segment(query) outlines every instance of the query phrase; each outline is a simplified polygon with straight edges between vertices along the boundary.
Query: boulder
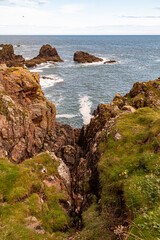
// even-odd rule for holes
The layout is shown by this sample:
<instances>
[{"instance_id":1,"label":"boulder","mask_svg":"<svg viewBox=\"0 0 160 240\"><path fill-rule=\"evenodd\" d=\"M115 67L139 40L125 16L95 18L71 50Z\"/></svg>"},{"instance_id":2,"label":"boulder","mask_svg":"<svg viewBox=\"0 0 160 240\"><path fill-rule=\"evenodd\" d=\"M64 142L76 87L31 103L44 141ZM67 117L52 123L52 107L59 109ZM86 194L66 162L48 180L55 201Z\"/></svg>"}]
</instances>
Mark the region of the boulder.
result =
<instances>
[{"instance_id":1,"label":"boulder","mask_svg":"<svg viewBox=\"0 0 160 240\"><path fill-rule=\"evenodd\" d=\"M100 62L104 60L101 58L96 57L93 55L89 54L86 52L80 51L78 51L74 53L74 59L73 57L74 61L75 61L79 63L87 63Z\"/></svg>"},{"instance_id":2,"label":"boulder","mask_svg":"<svg viewBox=\"0 0 160 240\"><path fill-rule=\"evenodd\" d=\"M44 63L49 61L52 62L63 62L63 61L58 54L56 49L51 46L48 43L47 45L43 45L40 50L38 56L30 60L25 61L25 65L30 68L36 66L38 64Z\"/></svg>"},{"instance_id":3,"label":"boulder","mask_svg":"<svg viewBox=\"0 0 160 240\"><path fill-rule=\"evenodd\" d=\"M25 60L21 55L15 55L14 52L13 46L10 44L1 44L0 46L2 49L0 51L0 64L5 64L9 67L16 66L23 66L23 64Z\"/></svg>"}]
</instances>

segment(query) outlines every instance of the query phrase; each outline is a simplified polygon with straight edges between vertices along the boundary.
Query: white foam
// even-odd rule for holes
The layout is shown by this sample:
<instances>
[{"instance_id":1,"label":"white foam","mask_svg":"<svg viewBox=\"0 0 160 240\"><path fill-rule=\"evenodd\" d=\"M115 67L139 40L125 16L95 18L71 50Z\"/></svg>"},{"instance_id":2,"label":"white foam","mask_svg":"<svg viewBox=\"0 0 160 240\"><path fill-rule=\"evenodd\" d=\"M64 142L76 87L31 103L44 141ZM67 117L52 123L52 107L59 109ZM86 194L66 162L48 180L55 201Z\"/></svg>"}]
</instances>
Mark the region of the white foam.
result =
<instances>
[{"instance_id":1,"label":"white foam","mask_svg":"<svg viewBox=\"0 0 160 240\"><path fill-rule=\"evenodd\" d=\"M82 116L83 120L83 122L85 125L90 123L90 119L92 118L91 112L92 102L91 103L90 98L89 96L85 96L81 97L81 95L79 101L80 105L80 109L79 110Z\"/></svg>"},{"instance_id":2,"label":"white foam","mask_svg":"<svg viewBox=\"0 0 160 240\"><path fill-rule=\"evenodd\" d=\"M29 71L32 72L43 72L43 69L51 68L51 67L55 66L55 63L51 62L45 62L47 63L36 64L38 65Z\"/></svg>"},{"instance_id":3,"label":"white foam","mask_svg":"<svg viewBox=\"0 0 160 240\"><path fill-rule=\"evenodd\" d=\"M42 89L45 89L53 86L58 83L64 82L64 79L63 79L55 74L53 74L45 76L45 78L41 77L40 79L40 83L42 87Z\"/></svg>"},{"instance_id":4,"label":"white foam","mask_svg":"<svg viewBox=\"0 0 160 240\"><path fill-rule=\"evenodd\" d=\"M30 72L39 72L37 73L43 72L43 70L38 68L33 68L35 69L31 69Z\"/></svg>"},{"instance_id":5,"label":"white foam","mask_svg":"<svg viewBox=\"0 0 160 240\"><path fill-rule=\"evenodd\" d=\"M78 116L79 115L69 114L60 114L55 116L57 117L55 118L69 118L67 119L73 118Z\"/></svg>"}]
</instances>

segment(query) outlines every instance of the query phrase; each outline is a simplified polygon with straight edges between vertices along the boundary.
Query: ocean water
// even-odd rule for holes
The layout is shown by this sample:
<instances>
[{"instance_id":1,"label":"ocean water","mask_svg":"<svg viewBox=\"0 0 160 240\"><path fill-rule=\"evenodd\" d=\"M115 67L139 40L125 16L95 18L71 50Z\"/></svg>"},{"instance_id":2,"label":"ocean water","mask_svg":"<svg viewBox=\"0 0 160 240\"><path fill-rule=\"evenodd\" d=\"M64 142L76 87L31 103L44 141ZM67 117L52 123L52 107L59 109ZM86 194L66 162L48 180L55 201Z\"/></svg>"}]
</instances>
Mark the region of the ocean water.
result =
<instances>
[{"instance_id":1,"label":"ocean water","mask_svg":"<svg viewBox=\"0 0 160 240\"><path fill-rule=\"evenodd\" d=\"M48 100L55 103L57 111L57 121L64 123L69 124L75 128L79 128L84 124L88 124L92 115L93 110L96 109L99 103L109 103L118 92L123 95L128 92L136 81L148 81L160 77L160 36L4 36L0 35L0 44L10 43L14 45L15 53L20 54L27 59L37 56L40 48L44 44L50 44L56 48L60 56L64 61L64 63L51 64L51 63L42 64L30 70L39 73L42 88ZM78 64L73 62L73 53L78 50L85 51L107 60L112 59L116 60L119 63L109 64L98 63L88 64ZM16 47L19 43L22 47Z\"/></svg>"}]
</instances>

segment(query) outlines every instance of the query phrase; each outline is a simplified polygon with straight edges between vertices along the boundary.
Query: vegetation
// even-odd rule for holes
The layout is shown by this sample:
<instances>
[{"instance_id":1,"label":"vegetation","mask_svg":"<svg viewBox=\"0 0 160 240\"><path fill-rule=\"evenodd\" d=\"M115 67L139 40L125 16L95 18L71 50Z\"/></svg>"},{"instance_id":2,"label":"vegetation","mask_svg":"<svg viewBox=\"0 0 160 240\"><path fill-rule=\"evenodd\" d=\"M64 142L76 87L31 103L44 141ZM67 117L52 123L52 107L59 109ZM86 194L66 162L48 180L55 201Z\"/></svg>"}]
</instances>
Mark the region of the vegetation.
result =
<instances>
[{"instance_id":1,"label":"vegetation","mask_svg":"<svg viewBox=\"0 0 160 240\"><path fill-rule=\"evenodd\" d=\"M119 210L119 213L122 217L127 215L130 220L129 223L130 225L129 232L126 231L122 234L125 234L127 240L156 240L160 239L160 110L146 107L139 109L134 113L124 113L116 121L115 127L109 136L107 141L101 141L100 145L101 159L98 165L100 176L100 182L102 189L101 198L97 206L93 205L83 215L84 223L85 227L81 234L82 238L80 239L113 239L110 234L105 233L111 224L114 228L114 220L116 220L118 225L118 218L112 214ZM115 135L118 131L122 139L116 140ZM120 237L121 232L116 234Z\"/></svg>"},{"instance_id":2,"label":"vegetation","mask_svg":"<svg viewBox=\"0 0 160 240\"><path fill-rule=\"evenodd\" d=\"M59 231L65 231L69 223L69 219L68 214L64 212L59 203L60 200L66 200L68 196L67 193L58 191L55 186L49 187L43 181L50 176L55 176L59 173L57 173L58 162L51 158L49 154L44 153L37 156L32 159L27 160L19 165L15 165L11 163L6 159L0 159L0 235L2 240L35 239L39 240L43 239L58 239L62 239L65 235L59 233ZM35 217L41 226L46 232L45 234L38 234L31 229L27 227L30 222L28 219L29 216Z\"/></svg>"}]
</instances>

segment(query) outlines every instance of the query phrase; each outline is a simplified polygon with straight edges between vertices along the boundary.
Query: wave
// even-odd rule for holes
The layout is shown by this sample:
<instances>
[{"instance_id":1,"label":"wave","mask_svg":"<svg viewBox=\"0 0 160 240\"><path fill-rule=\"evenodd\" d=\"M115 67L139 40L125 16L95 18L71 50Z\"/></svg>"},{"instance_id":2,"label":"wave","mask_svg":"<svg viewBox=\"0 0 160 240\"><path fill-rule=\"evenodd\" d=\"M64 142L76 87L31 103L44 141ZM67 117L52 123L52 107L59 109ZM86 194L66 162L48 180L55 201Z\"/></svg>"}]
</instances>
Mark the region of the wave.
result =
<instances>
[{"instance_id":1,"label":"wave","mask_svg":"<svg viewBox=\"0 0 160 240\"><path fill-rule=\"evenodd\" d=\"M86 95L81 97L80 95L79 102L80 106L79 110L82 116L83 122L86 125L90 123L90 119L94 116L91 115L91 111L92 103L90 100L90 97Z\"/></svg>"},{"instance_id":2,"label":"wave","mask_svg":"<svg viewBox=\"0 0 160 240\"><path fill-rule=\"evenodd\" d=\"M60 114L55 116L57 117L55 118L69 118L67 119L73 118L78 116L79 115L69 114Z\"/></svg>"},{"instance_id":3,"label":"wave","mask_svg":"<svg viewBox=\"0 0 160 240\"><path fill-rule=\"evenodd\" d=\"M40 77L40 83L42 87L42 89L45 89L53 86L58 83L64 82L64 79L60 77L55 74L50 74L52 75L48 75Z\"/></svg>"},{"instance_id":4,"label":"wave","mask_svg":"<svg viewBox=\"0 0 160 240\"><path fill-rule=\"evenodd\" d=\"M33 68L29 71L32 72L39 72L37 73L42 72L43 72L43 69L47 69L52 67L55 66L55 63L51 62L47 62L45 63L37 64L36 67ZM27 60L29 60L28 58Z\"/></svg>"}]
</instances>

